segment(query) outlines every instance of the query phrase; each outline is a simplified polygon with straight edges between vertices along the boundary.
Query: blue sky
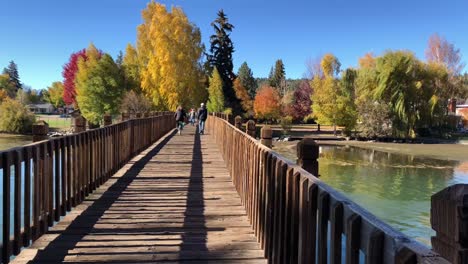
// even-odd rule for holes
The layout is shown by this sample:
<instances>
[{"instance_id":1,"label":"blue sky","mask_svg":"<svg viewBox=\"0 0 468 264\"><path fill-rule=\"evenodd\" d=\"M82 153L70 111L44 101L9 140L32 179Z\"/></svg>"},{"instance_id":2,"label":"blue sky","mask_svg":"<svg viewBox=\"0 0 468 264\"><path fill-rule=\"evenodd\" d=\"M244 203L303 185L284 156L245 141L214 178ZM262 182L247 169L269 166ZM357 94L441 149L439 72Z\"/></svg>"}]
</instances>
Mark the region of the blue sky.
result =
<instances>
[{"instance_id":1,"label":"blue sky","mask_svg":"<svg viewBox=\"0 0 468 264\"><path fill-rule=\"evenodd\" d=\"M424 52L430 35L437 32L461 49L464 63L468 61L468 1L464 0L328 0L303 0L276 1L238 0L234 1L206 0L180 0L176 1L159 1L169 6L181 6L191 21L200 27L205 45L209 47L208 38L213 31L210 24L216 17L217 11L222 8L235 28L231 36L235 46L234 63L235 72L243 61L247 61L256 77L266 77L276 59L281 58L285 64L287 77L299 78L305 75L307 61L330 51L339 58L343 68L356 65L359 57L370 51L378 55L389 49L407 49L413 51L419 58L424 59ZM1 0L0 13L1 36L0 41L0 68L5 67L11 59L18 64L22 82L36 89L45 88L54 81L62 80L61 72L71 53L87 46L91 41L99 48L115 57L120 50L124 50L127 43L134 43L136 38L136 28L141 22L141 12L147 4L148 0L51 0L37 1L15 0Z\"/></svg>"}]
</instances>

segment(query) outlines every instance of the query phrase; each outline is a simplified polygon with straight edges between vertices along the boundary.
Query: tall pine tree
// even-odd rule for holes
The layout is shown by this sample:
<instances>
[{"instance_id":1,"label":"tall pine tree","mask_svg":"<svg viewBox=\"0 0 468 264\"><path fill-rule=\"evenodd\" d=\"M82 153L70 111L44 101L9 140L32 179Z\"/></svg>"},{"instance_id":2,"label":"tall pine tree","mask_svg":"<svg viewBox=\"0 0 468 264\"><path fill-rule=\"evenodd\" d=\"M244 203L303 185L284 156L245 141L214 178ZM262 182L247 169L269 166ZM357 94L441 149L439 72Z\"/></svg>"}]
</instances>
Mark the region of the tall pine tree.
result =
<instances>
[{"instance_id":1,"label":"tall pine tree","mask_svg":"<svg viewBox=\"0 0 468 264\"><path fill-rule=\"evenodd\" d=\"M3 73L8 75L9 77L9 81L13 86L15 89L15 93L20 89L22 88L22 85L20 81L17 64L13 61L10 61L8 67L3 70Z\"/></svg>"},{"instance_id":2,"label":"tall pine tree","mask_svg":"<svg viewBox=\"0 0 468 264\"><path fill-rule=\"evenodd\" d=\"M278 59L275 63L275 65L270 72L269 79L269 85L277 89L277 90L281 97L285 94L286 90L286 83L285 68L283 63L281 59Z\"/></svg>"},{"instance_id":3,"label":"tall pine tree","mask_svg":"<svg viewBox=\"0 0 468 264\"><path fill-rule=\"evenodd\" d=\"M253 98L255 97L257 89L258 86L256 81L251 70L245 61L241 66L238 71L238 77L237 77L240 81L242 85L247 91L250 97Z\"/></svg>"},{"instance_id":4,"label":"tall pine tree","mask_svg":"<svg viewBox=\"0 0 468 264\"><path fill-rule=\"evenodd\" d=\"M239 100L235 97L235 92L233 88L233 80L235 79L235 75L233 71L233 65L232 54L234 51L234 47L230 37L230 33L234 27L233 25L228 22L228 19L223 10L219 10L217 19L211 24L215 30L215 34L211 35L210 40L211 47L210 48L210 55L208 55L208 60L212 68L216 67L223 81L223 92L226 106L232 108L233 113L239 113L241 109Z\"/></svg>"}]
</instances>

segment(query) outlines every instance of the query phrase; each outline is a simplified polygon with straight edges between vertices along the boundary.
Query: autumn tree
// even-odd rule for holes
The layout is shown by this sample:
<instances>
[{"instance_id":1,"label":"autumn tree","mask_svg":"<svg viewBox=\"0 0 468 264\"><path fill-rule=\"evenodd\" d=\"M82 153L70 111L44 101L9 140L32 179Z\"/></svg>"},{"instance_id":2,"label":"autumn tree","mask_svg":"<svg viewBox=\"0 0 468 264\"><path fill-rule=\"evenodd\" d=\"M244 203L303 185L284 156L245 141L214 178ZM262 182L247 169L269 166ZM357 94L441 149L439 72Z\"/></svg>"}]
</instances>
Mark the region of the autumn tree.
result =
<instances>
[{"instance_id":1,"label":"autumn tree","mask_svg":"<svg viewBox=\"0 0 468 264\"><path fill-rule=\"evenodd\" d=\"M144 113L150 111L152 107L152 102L145 96L141 93L137 93L136 91L132 90L126 92L122 100L121 106L120 107L120 111L132 114L140 113Z\"/></svg>"},{"instance_id":2,"label":"autumn tree","mask_svg":"<svg viewBox=\"0 0 468 264\"><path fill-rule=\"evenodd\" d=\"M140 65L137 50L129 43L126 48L124 57L123 58L122 65L125 81L125 86L127 90L133 90L137 92L141 92Z\"/></svg>"},{"instance_id":3,"label":"autumn tree","mask_svg":"<svg viewBox=\"0 0 468 264\"><path fill-rule=\"evenodd\" d=\"M245 61L240 67L237 74L241 84L246 89L248 93L251 98L254 98L258 87L257 83L254 77L253 78L253 73L251 69L249 67Z\"/></svg>"},{"instance_id":4,"label":"autumn tree","mask_svg":"<svg viewBox=\"0 0 468 264\"><path fill-rule=\"evenodd\" d=\"M342 120L342 114L344 114L343 107L344 100L342 100L342 96L337 78L337 76L340 71L341 64L337 58L332 54L330 53L323 56L320 65L323 73L323 77L319 75L315 75L311 82L312 90L313 88L312 101L312 112L314 117L318 123L327 124L333 124L335 134L336 132L336 125L340 124Z\"/></svg>"},{"instance_id":5,"label":"autumn tree","mask_svg":"<svg viewBox=\"0 0 468 264\"><path fill-rule=\"evenodd\" d=\"M235 75L233 71L233 62L232 55L234 51L234 47L230 35L234 26L230 24L226 15L223 10L220 10L215 21L211 23L214 29L214 34L210 36L210 53L208 56L208 60L212 68L216 67L223 81L223 92L225 99L226 106L233 109L235 113L240 109L240 105L239 101L236 97L233 87L233 80L235 79Z\"/></svg>"},{"instance_id":6,"label":"autumn tree","mask_svg":"<svg viewBox=\"0 0 468 264\"><path fill-rule=\"evenodd\" d=\"M297 120L303 121L305 117L309 115L311 112L311 102L312 104L311 97L312 89L311 89L309 81L306 80L302 80L299 85L299 86L294 92L294 101L292 105L292 109L291 114L294 119Z\"/></svg>"},{"instance_id":7,"label":"autumn tree","mask_svg":"<svg viewBox=\"0 0 468 264\"><path fill-rule=\"evenodd\" d=\"M47 89L47 101L56 107L56 108L64 106L63 95L64 91L64 87L62 82L53 82Z\"/></svg>"},{"instance_id":8,"label":"autumn tree","mask_svg":"<svg viewBox=\"0 0 468 264\"><path fill-rule=\"evenodd\" d=\"M240 78L236 78L233 84L233 87L235 91L237 97L241 103L242 108L246 114L247 113L249 115L253 114L253 101L249 94L247 90L242 84Z\"/></svg>"},{"instance_id":9,"label":"autumn tree","mask_svg":"<svg viewBox=\"0 0 468 264\"><path fill-rule=\"evenodd\" d=\"M428 62L434 62L442 64L446 66L451 74L458 75L464 67L464 65L461 61L461 56L460 49L457 49L453 44L449 42L443 37L437 34L430 35L428 42L428 46L425 53Z\"/></svg>"},{"instance_id":10,"label":"autumn tree","mask_svg":"<svg viewBox=\"0 0 468 264\"><path fill-rule=\"evenodd\" d=\"M86 60L86 50L84 49L74 53L70 56L69 60L63 67L62 75L64 79L63 82L64 87L63 100L65 104L70 105L76 105L76 94L75 79L76 73L78 69L78 60L81 58Z\"/></svg>"},{"instance_id":11,"label":"autumn tree","mask_svg":"<svg viewBox=\"0 0 468 264\"><path fill-rule=\"evenodd\" d=\"M200 31L197 27L188 20L181 8L173 7L170 12L160 3L150 2L142 13L143 23L138 26L137 43L136 51L138 59L142 90L153 102L158 110L175 109L179 104L188 105L198 104L206 100L206 93L200 63L203 50Z\"/></svg>"},{"instance_id":12,"label":"autumn tree","mask_svg":"<svg viewBox=\"0 0 468 264\"><path fill-rule=\"evenodd\" d=\"M461 54L460 49L456 48L453 44L449 42L443 37L437 34L430 35L428 42L428 46L426 50L426 58L429 63L445 65L449 74L449 81L444 89L446 94L450 98L456 98L462 96L464 91L463 90L462 79L460 75L462 70L465 66L461 59Z\"/></svg>"},{"instance_id":13,"label":"autumn tree","mask_svg":"<svg viewBox=\"0 0 468 264\"><path fill-rule=\"evenodd\" d=\"M254 101L254 111L257 118L265 119L267 120L276 119L280 118L281 111L280 98L277 92L273 87L265 85L261 87L258 91Z\"/></svg>"},{"instance_id":14,"label":"autumn tree","mask_svg":"<svg viewBox=\"0 0 468 264\"><path fill-rule=\"evenodd\" d=\"M3 74L7 74L9 77L9 81L14 88L14 89L15 94L18 90L22 88L22 86L19 75L18 68L17 64L13 61L10 61L8 67L3 70Z\"/></svg>"},{"instance_id":15,"label":"autumn tree","mask_svg":"<svg viewBox=\"0 0 468 264\"><path fill-rule=\"evenodd\" d=\"M10 82L10 78L8 74L0 74L0 91L4 91L2 93L6 94L8 97L13 98L15 97L17 91L12 82Z\"/></svg>"},{"instance_id":16,"label":"autumn tree","mask_svg":"<svg viewBox=\"0 0 468 264\"><path fill-rule=\"evenodd\" d=\"M27 107L23 104L17 100L9 98L5 98L0 105L0 131L4 132L17 133L30 133L32 130L32 126L35 121L35 115L29 111Z\"/></svg>"},{"instance_id":17,"label":"autumn tree","mask_svg":"<svg viewBox=\"0 0 468 264\"><path fill-rule=\"evenodd\" d=\"M209 97L207 104L207 110L210 112L223 112L225 109L225 104L223 92L223 81L216 67L212 70L212 74L209 80L209 85L208 89Z\"/></svg>"}]
</instances>

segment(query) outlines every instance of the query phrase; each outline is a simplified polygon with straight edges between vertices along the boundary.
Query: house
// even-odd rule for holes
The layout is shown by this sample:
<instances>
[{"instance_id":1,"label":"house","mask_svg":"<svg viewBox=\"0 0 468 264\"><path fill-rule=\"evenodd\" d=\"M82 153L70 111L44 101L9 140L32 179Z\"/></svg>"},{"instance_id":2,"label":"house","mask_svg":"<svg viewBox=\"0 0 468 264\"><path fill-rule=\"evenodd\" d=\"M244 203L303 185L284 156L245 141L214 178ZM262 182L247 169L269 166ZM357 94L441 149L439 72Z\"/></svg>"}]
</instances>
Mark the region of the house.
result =
<instances>
[{"instance_id":1,"label":"house","mask_svg":"<svg viewBox=\"0 0 468 264\"><path fill-rule=\"evenodd\" d=\"M459 126L461 128L465 128L463 129L468 130L468 104L462 104L456 106L456 115L461 117L460 123Z\"/></svg>"},{"instance_id":2,"label":"house","mask_svg":"<svg viewBox=\"0 0 468 264\"><path fill-rule=\"evenodd\" d=\"M44 103L42 104L32 104L28 105L29 110L34 113L39 114L50 114L55 112L55 108L52 104L48 103Z\"/></svg>"}]
</instances>

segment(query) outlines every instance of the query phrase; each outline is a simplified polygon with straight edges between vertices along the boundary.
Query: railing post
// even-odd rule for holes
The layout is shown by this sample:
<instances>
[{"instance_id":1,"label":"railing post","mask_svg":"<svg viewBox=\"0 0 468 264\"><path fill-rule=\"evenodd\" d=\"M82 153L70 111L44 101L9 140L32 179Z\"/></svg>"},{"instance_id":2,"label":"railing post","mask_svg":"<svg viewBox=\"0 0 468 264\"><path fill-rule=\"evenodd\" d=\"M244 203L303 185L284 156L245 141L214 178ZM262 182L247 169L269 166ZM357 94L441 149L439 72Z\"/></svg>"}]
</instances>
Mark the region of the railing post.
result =
<instances>
[{"instance_id":1,"label":"railing post","mask_svg":"<svg viewBox=\"0 0 468 264\"><path fill-rule=\"evenodd\" d=\"M235 117L235 127L240 130L242 129L242 117L238 115L238 116Z\"/></svg>"},{"instance_id":2,"label":"railing post","mask_svg":"<svg viewBox=\"0 0 468 264\"><path fill-rule=\"evenodd\" d=\"M314 175L314 176L319 177L318 168L318 163L317 159L319 158L319 145L311 138L303 138L297 145L297 164L307 171Z\"/></svg>"},{"instance_id":3,"label":"railing post","mask_svg":"<svg viewBox=\"0 0 468 264\"><path fill-rule=\"evenodd\" d=\"M270 148L272 147L272 136L273 132L270 126L263 126L260 133L261 135L261 144L262 144Z\"/></svg>"},{"instance_id":4,"label":"railing post","mask_svg":"<svg viewBox=\"0 0 468 264\"><path fill-rule=\"evenodd\" d=\"M86 130L86 119L82 116L80 115L74 118L74 132L77 133L82 132Z\"/></svg>"},{"instance_id":5,"label":"railing post","mask_svg":"<svg viewBox=\"0 0 468 264\"><path fill-rule=\"evenodd\" d=\"M122 121L125 121L130 119L130 114L128 113L122 113L121 116Z\"/></svg>"},{"instance_id":6,"label":"railing post","mask_svg":"<svg viewBox=\"0 0 468 264\"><path fill-rule=\"evenodd\" d=\"M256 138L256 125L255 121L251 120L249 120L246 125L246 133L250 136L254 138Z\"/></svg>"},{"instance_id":7,"label":"railing post","mask_svg":"<svg viewBox=\"0 0 468 264\"><path fill-rule=\"evenodd\" d=\"M39 120L39 121L34 124L33 124L32 128L33 138L33 142L41 141L47 139L48 137L47 135L49 131L49 128L48 123L42 120Z\"/></svg>"},{"instance_id":8,"label":"railing post","mask_svg":"<svg viewBox=\"0 0 468 264\"><path fill-rule=\"evenodd\" d=\"M104 126L108 126L112 124L112 116L109 114L105 114L103 118L104 120Z\"/></svg>"},{"instance_id":9,"label":"railing post","mask_svg":"<svg viewBox=\"0 0 468 264\"><path fill-rule=\"evenodd\" d=\"M431 223L432 229L436 231L436 236L432 237L431 240L433 249L443 257L454 264L468 263L468 184L457 184L446 188L435 194L431 198Z\"/></svg>"}]
</instances>

